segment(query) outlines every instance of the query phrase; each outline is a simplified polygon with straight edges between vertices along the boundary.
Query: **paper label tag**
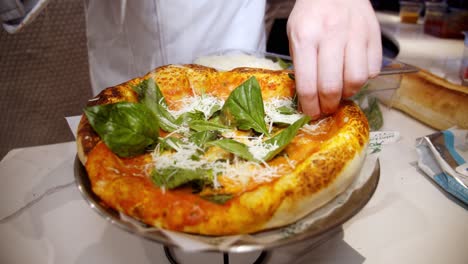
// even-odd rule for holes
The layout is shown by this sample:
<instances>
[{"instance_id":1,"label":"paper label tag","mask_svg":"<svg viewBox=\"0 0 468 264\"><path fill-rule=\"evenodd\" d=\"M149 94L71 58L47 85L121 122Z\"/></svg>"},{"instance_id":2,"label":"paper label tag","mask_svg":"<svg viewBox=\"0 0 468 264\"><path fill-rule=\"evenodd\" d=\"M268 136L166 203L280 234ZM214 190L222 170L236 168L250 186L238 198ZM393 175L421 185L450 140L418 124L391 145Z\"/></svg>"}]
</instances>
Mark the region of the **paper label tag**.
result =
<instances>
[{"instance_id":1,"label":"paper label tag","mask_svg":"<svg viewBox=\"0 0 468 264\"><path fill-rule=\"evenodd\" d=\"M400 133L397 131L372 131L374 132L370 132L370 144L378 144L383 145L397 142L400 138Z\"/></svg>"},{"instance_id":2,"label":"paper label tag","mask_svg":"<svg viewBox=\"0 0 468 264\"><path fill-rule=\"evenodd\" d=\"M397 131L372 131L374 132L370 132L370 138L369 147L368 147L371 153L375 153L381 151L383 145L391 144L397 142L400 138L400 133Z\"/></svg>"}]
</instances>

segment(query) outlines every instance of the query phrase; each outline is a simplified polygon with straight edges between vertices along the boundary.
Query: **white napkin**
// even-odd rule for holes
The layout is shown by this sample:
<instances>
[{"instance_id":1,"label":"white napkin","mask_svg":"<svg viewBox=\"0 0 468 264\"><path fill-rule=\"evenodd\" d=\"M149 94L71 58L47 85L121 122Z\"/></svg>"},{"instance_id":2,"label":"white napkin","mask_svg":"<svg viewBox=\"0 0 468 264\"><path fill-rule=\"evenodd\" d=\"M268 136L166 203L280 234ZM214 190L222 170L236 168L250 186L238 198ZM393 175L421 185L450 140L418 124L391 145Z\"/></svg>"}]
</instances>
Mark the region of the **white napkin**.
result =
<instances>
[{"instance_id":1,"label":"white napkin","mask_svg":"<svg viewBox=\"0 0 468 264\"><path fill-rule=\"evenodd\" d=\"M76 156L76 147L75 142L64 143L33 147L15 149L11 151L4 157L0 163L0 173L2 181L2 190L0 193L0 223L6 222L45 197L63 189L74 186L73 164ZM74 116L65 118L76 139L76 132L81 116Z\"/></svg>"},{"instance_id":2,"label":"white napkin","mask_svg":"<svg viewBox=\"0 0 468 264\"><path fill-rule=\"evenodd\" d=\"M73 166L74 158L76 154L76 150L75 141L66 143L17 149L10 152L0 163L0 173L2 181L2 190L0 193L0 223L7 221L46 196L74 185Z\"/></svg>"},{"instance_id":3,"label":"white napkin","mask_svg":"<svg viewBox=\"0 0 468 264\"><path fill-rule=\"evenodd\" d=\"M81 119L81 115L77 116L66 117L66 120L76 140L77 135L77 131L79 123Z\"/></svg>"}]
</instances>

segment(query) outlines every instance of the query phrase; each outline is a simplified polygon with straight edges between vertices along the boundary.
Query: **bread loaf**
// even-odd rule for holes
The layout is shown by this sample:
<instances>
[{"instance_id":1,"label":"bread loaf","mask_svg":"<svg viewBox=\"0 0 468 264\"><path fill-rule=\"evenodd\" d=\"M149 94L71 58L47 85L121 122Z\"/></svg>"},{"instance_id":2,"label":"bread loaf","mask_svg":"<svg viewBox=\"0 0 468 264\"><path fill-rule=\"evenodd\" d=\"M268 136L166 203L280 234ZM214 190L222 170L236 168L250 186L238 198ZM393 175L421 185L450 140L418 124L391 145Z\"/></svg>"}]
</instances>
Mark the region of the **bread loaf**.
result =
<instances>
[{"instance_id":1,"label":"bread loaf","mask_svg":"<svg viewBox=\"0 0 468 264\"><path fill-rule=\"evenodd\" d=\"M438 130L444 130L456 126L460 128L468 129L468 87L454 84L447 81L446 80L421 69L420 72L402 75L402 79L399 87L391 98L380 96L377 92L376 95L380 101L387 105L400 110L420 121Z\"/></svg>"}]
</instances>

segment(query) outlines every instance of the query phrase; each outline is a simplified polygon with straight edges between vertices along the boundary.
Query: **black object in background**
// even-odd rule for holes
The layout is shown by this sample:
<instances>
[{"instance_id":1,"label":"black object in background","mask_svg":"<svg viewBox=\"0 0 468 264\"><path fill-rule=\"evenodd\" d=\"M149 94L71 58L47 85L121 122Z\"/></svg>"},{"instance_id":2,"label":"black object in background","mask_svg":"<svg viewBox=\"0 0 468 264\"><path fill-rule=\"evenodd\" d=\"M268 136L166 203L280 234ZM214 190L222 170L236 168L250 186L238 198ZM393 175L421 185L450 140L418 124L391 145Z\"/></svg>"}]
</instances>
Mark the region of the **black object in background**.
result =
<instances>
[{"instance_id":1,"label":"black object in background","mask_svg":"<svg viewBox=\"0 0 468 264\"><path fill-rule=\"evenodd\" d=\"M270 33L268 37L267 46L266 48L268 53L269 52L284 55L290 55L288 38L286 28L287 23L287 19L275 19L272 26Z\"/></svg>"},{"instance_id":2,"label":"black object in background","mask_svg":"<svg viewBox=\"0 0 468 264\"><path fill-rule=\"evenodd\" d=\"M268 38L267 45L267 52L290 56L289 47L289 43L286 29L287 19L276 19L273 24ZM383 56L390 58L394 58L398 55L399 51L399 47L397 42L392 37L382 33Z\"/></svg>"},{"instance_id":3,"label":"black object in background","mask_svg":"<svg viewBox=\"0 0 468 264\"><path fill-rule=\"evenodd\" d=\"M375 10L382 11L391 11L398 12L399 10L399 0L371 0L372 5Z\"/></svg>"}]
</instances>

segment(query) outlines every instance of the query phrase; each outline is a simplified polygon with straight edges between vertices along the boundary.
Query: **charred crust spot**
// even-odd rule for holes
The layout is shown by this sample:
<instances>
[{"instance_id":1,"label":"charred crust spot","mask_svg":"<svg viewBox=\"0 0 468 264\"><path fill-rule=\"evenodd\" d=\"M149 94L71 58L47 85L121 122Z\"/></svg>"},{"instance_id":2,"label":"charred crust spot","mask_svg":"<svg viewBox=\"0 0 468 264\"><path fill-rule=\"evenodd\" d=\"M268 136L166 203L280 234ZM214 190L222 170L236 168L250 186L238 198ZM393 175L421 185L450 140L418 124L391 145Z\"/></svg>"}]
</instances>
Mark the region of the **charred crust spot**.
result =
<instances>
[{"instance_id":1,"label":"charred crust spot","mask_svg":"<svg viewBox=\"0 0 468 264\"><path fill-rule=\"evenodd\" d=\"M100 140L100 139L99 135L95 132L85 115L83 115L78 131L78 138L82 147L83 151L85 155L88 155L91 151L97 144Z\"/></svg>"},{"instance_id":2,"label":"charred crust spot","mask_svg":"<svg viewBox=\"0 0 468 264\"><path fill-rule=\"evenodd\" d=\"M144 207L143 209L141 205L137 205L133 208L132 212L132 216L133 214L136 218L140 219L144 218Z\"/></svg>"},{"instance_id":3,"label":"charred crust spot","mask_svg":"<svg viewBox=\"0 0 468 264\"><path fill-rule=\"evenodd\" d=\"M88 101L87 105L88 107L98 105L112 104L113 103L128 101L129 102L134 102L138 100L137 94L133 89L130 84L125 84L121 85L107 88L100 92L97 96L92 99ZM140 82L135 82L136 84Z\"/></svg>"},{"instance_id":4,"label":"charred crust spot","mask_svg":"<svg viewBox=\"0 0 468 264\"><path fill-rule=\"evenodd\" d=\"M121 89L110 89L110 93L109 97L114 98L123 98L123 95L121 91L119 90Z\"/></svg>"}]
</instances>

